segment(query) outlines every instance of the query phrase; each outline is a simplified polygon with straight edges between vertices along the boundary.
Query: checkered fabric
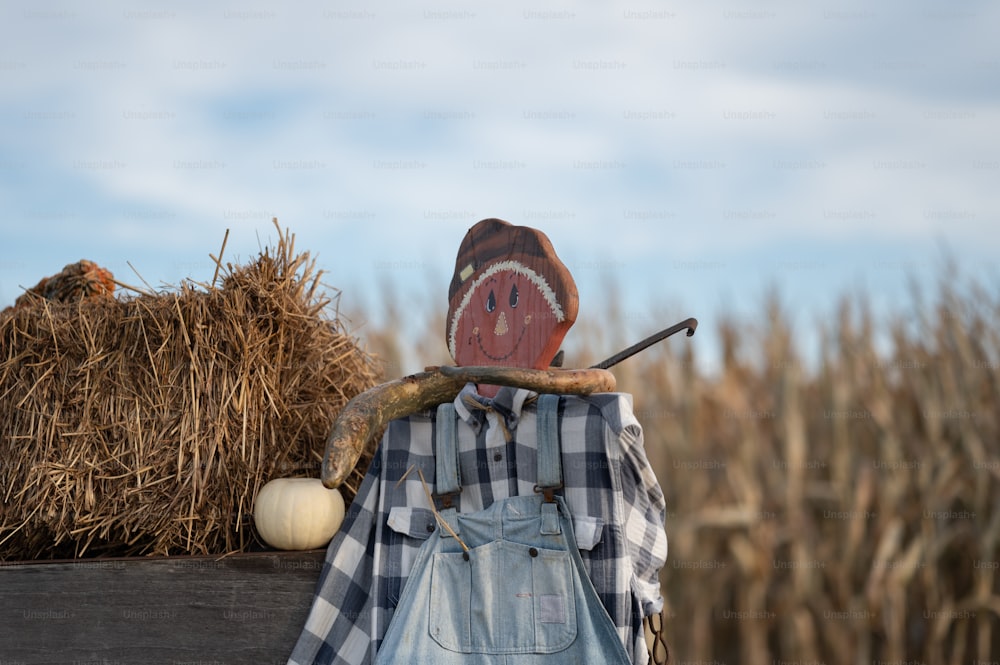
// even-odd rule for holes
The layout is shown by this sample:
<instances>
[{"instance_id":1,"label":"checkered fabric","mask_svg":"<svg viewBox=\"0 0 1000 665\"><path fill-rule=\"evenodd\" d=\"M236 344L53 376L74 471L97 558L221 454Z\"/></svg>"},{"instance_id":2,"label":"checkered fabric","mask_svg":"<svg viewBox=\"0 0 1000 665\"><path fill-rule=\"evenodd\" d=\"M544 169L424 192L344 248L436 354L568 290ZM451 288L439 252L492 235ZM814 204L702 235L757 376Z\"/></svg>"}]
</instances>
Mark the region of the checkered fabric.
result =
<instances>
[{"instance_id":1,"label":"checkered fabric","mask_svg":"<svg viewBox=\"0 0 1000 665\"><path fill-rule=\"evenodd\" d=\"M418 550L437 525L425 490L434 491L436 426L432 411L391 422L343 525L329 547L312 608L288 665L359 665L372 662L387 629ZM608 393L585 397L565 396L560 399L558 419L561 440L564 495L572 514L577 541L587 572L635 665L646 665L648 658L641 619L662 609L658 576L667 556L664 496L644 452L641 427L633 415L630 394ZM500 499L534 493L536 483L536 393L504 387L492 401L479 396L470 383L455 400L462 490L456 501L460 512L480 511Z\"/></svg>"}]
</instances>

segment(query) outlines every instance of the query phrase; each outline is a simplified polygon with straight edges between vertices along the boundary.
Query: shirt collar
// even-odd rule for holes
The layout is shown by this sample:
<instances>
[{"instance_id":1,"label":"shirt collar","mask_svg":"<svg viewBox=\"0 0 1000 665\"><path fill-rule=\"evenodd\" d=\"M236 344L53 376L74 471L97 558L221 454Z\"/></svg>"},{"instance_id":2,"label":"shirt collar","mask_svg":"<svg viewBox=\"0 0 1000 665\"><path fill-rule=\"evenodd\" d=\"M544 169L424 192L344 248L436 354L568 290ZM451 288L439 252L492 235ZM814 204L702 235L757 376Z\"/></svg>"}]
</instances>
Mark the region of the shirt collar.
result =
<instances>
[{"instance_id":1,"label":"shirt collar","mask_svg":"<svg viewBox=\"0 0 1000 665\"><path fill-rule=\"evenodd\" d=\"M494 398L489 398L479 395L476 389L476 384L468 383L460 392L454 402L458 416L478 433L486 421L487 414L491 411L502 417L507 431L512 432L516 429L524 403L528 398L537 394L527 389L502 386Z\"/></svg>"}]
</instances>

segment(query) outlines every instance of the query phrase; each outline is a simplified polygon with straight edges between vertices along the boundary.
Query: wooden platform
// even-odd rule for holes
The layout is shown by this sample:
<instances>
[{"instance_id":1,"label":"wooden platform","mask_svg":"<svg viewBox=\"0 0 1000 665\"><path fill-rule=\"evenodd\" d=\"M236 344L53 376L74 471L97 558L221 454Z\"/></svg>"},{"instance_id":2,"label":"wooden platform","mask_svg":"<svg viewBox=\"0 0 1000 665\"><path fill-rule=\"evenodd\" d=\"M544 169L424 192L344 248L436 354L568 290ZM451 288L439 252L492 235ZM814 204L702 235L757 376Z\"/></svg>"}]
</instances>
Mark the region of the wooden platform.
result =
<instances>
[{"instance_id":1,"label":"wooden platform","mask_svg":"<svg viewBox=\"0 0 1000 665\"><path fill-rule=\"evenodd\" d=\"M251 664L284 665L304 624L324 559L324 550L308 552L236 554L222 559L207 557L138 558L34 563L0 564L0 663L11 664L191 665Z\"/></svg>"}]
</instances>

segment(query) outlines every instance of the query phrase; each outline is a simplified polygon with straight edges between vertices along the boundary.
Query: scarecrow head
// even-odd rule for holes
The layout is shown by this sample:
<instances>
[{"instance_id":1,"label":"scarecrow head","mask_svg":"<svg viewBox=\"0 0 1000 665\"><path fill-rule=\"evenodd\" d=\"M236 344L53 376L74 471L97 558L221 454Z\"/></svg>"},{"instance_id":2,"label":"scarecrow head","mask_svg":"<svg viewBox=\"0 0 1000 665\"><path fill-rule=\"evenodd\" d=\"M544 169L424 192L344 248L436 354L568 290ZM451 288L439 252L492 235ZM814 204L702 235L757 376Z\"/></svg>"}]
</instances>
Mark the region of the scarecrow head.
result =
<instances>
[{"instance_id":1,"label":"scarecrow head","mask_svg":"<svg viewBox=\"0 0 1000 665\"><path fill-rule=\"evenodd\" d=\"M467 233L460 247L449 291L449 308L447 320L447 340L452 357L459 366L487 365L545 369L550 365L566 333L575 320L578 308L578 292L569 271L556 255L548 238L536 229L513 225L498 219L486 219L473 226ZM495 386L478 386L484 396L494 396L499 388Z\"/></svg>"}]
</instances>

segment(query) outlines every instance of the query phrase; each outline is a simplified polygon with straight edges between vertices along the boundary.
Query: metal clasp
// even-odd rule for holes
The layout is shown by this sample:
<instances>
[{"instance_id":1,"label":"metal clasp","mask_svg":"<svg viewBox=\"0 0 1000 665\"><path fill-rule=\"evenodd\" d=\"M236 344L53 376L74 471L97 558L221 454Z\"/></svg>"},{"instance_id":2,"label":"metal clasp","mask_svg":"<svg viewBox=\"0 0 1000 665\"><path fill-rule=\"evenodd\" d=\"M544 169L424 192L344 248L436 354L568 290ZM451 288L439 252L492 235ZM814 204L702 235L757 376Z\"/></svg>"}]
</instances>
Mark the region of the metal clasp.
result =
<instances>
[{"instance_id":1,"label":"metal clasp","mask_svg":"<svg viewBox=\"0 0 1000 665\"><path fill-rule=\"evenodd\" d=\"M555 503L555 491L563 489L563 484L562 483L553 486L541 487L535 484L534 491L537 494L542 494L546 503Z\"/></svg>"},{"instance_id":2,"label":"metal clasp","mask_svg":"<svg viewBox=\"0 0 1000 665\"><path fill-rule=\"evenodd\" d=\"M434 494L433 498L438 510L443 510L455 508L455 499L461 495L461 491L456 491L454 492L447 492L439 494Z\"/></svg>"}]
</instances>

